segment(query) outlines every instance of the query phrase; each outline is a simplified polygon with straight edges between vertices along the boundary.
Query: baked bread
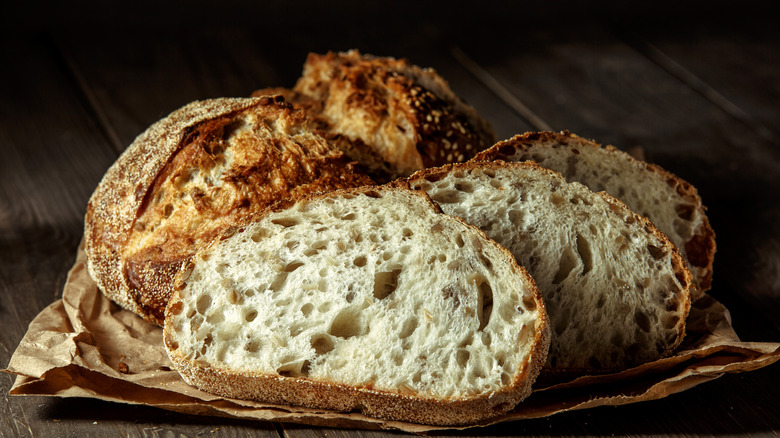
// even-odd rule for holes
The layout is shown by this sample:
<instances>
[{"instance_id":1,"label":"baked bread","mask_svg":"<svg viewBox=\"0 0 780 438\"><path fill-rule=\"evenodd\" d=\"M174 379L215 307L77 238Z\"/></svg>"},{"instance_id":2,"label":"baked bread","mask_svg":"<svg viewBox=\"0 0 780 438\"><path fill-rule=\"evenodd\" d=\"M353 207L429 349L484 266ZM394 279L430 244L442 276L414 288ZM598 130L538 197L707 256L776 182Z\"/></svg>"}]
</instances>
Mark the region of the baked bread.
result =
<instances>
[{"instance_id":1,"label":"baked bread","mask_svg":"<svg viewBox=\"0 0 780 438\"><path fill-rule=\"evenodd\" d=\"M534 278L544 298L552 325L552 340L544 376L564 376L620 370L668 355L680 344L685 332L685 322L690 306L691 275L674 245L645 218L632 212L620 201L604 193L595 193L578 183L567 183L561 175L532 163L472 162L429 169L416 173L407 181L412 188L424 190L439 204L445 213L457 216L476 226L509 250Z\"/></svg>"},{"instance_id":2,"label":"baked bread","mask_svg":"<svg viewBox=\"0 0 780 438\"><path fill-rule=\"evenodd\" d=\"M164 343L172 362L186 382L221 396L342 411L359 411L374 417L440 425L470 424L501 414L526 397L545 359L550 336L544 304L533 281L508 252L471 225L441 213L424 193L397 187L381 186L333 192L300 201L289 209L271 212L197 255L183 272L169 305L164 328Z\"/></svg>"},{"instance_id":3,"label":"baked bread","mask_svg":"<svg viewBox=\"0 0 780 438\"><path fill-rule=\"evenodd\" d=\"M693 299L697 298L711 287L714 255L716 250L715 237L696 189L690 184L658 166L638 160L612 146L603 146L565 131L560 133L546 132L528 133L500 142L478 155L476 159L514 161L534 160L542 166L562 173L566 180L580 182L594 191L605 191L623 201L635 212L647 217L676 245L688 264L694 280Z\"/></svg>"},{"instance_id":4,"label":"baked bread","mask_svg":"<svg viewBox=\"0 0 780 438\"><path fill-rule=\"evenodd\" d=\"M309 192L372 184L371 180L322 138L312 133L305 113L293 108L280 97L267 96L255 98L206 100L189 104L156 123L138 137L108 170L89 201L85 219L87 266L98 287L113 301L154 323L162 324L175 273L197 250L228 229L279 201L291 201Z\"/></svg>"},{"instance_id":5,"label":"baked bread","mask_svg":"<svg viewBox=\"0 0 780 438\"><path fill-rule=\"evenodd\" d=\"M418 67L402 59L365 55L354 50L342 53L310 54L304 66L303 73L288 97L307 108L322 124L324 135L336 140L348 155L368 168L376 179L389 180L399 176L406 176L417 170L446 163L466 161L479 151L495 143L495 135L488 123L452 91L446 81L433 70ZM269 90L262 90L257 93L265 94Z\"/></svg>"}]
</instances>

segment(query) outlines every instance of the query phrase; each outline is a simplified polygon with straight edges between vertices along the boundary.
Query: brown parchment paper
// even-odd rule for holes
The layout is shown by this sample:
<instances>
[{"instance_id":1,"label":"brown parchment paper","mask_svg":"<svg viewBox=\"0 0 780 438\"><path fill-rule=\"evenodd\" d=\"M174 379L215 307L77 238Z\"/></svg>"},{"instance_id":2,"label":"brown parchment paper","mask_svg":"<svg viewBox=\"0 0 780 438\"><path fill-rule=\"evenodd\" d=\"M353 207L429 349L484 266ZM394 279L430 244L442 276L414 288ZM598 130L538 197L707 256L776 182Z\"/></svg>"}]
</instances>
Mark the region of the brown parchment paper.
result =
<instances>
[{"instance_id":1,"label":"brown parchment paper","mask_svg":"<svg viewBox=\"0 0 780 438\"><path fill-rule=\"evenodd\" d=\"M375 419L356 413L344 413L223 398L189 387L172 368L162 343L162 329L150 324L106 299L88 275L83 249L79 248L77 259L69 274L62 297L41 312L31 323L5 371L18 375L9 395L42 395L64 397L88 397L111 401L152 406L183 413L350 428L389 429L420 433L446 428ZM619 405L661 398L716 378L726 373L750 371L766 366L780 359L780 343L742 343L732 328L728 311L714 299L706 296L694 304L689 317L686 340L674 356L619 373L606 376L587 376L565 383L536 388L531 396L509 413L486 424L547 416L560 412L606 405Z\"/></svg>"}]
</instances>

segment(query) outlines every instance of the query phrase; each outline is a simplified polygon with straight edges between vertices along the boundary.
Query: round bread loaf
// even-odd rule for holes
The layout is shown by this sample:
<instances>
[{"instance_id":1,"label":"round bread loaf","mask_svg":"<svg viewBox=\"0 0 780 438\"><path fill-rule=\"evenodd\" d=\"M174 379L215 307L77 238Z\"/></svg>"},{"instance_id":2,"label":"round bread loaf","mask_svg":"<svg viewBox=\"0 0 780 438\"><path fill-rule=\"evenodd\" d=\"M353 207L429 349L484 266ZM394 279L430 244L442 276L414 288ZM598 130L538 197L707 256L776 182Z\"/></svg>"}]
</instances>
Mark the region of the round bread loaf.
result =
<instances>
[{"instance_id":1,"label":"round bread loaf","mask_svg":"<svg viewBox=\"0 0 780 438\"><path fill-rule=\"evenodd\" d=\"M451 90L447 82L432 69L415 66L403 59L365 55L354 50L347 52L309 55L300 78L293 89L285 95L294 102L303 106L319 121L324 135L334 142L351 157L367 167L376 179L386 181L428 167L468 160L478 152L495 143L495 136L489 124ZM270 90L261 90L256 93L265 94Z\"/></svg>"},{"instance_id":2,"label":"round bread loaf","mask_svg":"<svg viewBox=\"0 0 780 438\"><path fill-rule=\"evenodd\" d=\"M341 153L312 131L306 114L277 96L236 99L225 98L194 102L183 107L153 125L138 137L108 170L89 201L85 219L85 238L88 270L98 286L109 298L153 323L162 324L166 305L171 294L173 277L198 249L205 246L214 238L277 202L291 202L305 194L374 183Z\"/></svg>"}]
</instances>

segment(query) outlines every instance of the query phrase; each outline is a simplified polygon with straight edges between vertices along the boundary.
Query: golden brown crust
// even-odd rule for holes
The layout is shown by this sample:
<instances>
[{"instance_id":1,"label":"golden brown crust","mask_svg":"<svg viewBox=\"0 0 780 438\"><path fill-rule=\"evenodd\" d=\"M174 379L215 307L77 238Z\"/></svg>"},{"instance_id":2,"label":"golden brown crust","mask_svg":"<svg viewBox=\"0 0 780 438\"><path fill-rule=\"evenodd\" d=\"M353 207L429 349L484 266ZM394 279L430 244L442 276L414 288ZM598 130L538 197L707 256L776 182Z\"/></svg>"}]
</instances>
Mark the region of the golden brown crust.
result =
<instances>
[{"instance_id":1,"label":"golden brown crust","mask_svg":"<svg viewBox=\"0 0 780 438\"><path fill-rule=\"evenodd\" d=\"M164 335L164 342L172 363L187 383L209 392L227 397L259 401L276 404L302 406L346 412L357 411L372 417L437 425L456 425L477 424L504 413L531 394L532 385L541 371L546 360L550 339L549 321L543 299L534 282L529 280L534 287L532 295L539 314L536 324L532 349L525 362L521 364L513 380L501 390L486 395L457 397L445 399L411 395L401 391L395 392L375 389L369 385L357 387L332 382L313 380L305 378L236 371L212 366L184 357L174 345L170 331L174 324L170 322L181 307L178 286L168 305ZM398 181L390 185L339 190L307 196L297 201L304 202L323 197L336 197L348 193L375 193L384 190L411 190L404 181ZM527 272L515 262L508 250L493 243L511 262L514 269L530 279ZM417 196L424 197L435 214L443 214L438 206L423 191L412 191ZM491 242L480 230L456 217L450 217ZM186 280L186 275L183 271L177 280L178 285ZM281 207L277 206L258 215L256 219Z\"/></svg>"},{"instance_id":2,"label":"golden brown crust","mask_svg":"<svg viewBox=\"0 0 780 438\"><path fill-rule=\"evenodd\" d=\"M475 153L495 143L495 135L487 122L480 118L474 109L466 104L452 92L447 83L431 69L422 69L403 60L362 55L354 50L345 53L310 54L304 67L303 75L288 96L293 96L293 102L309 111L320 121L320 125L329 135L338 138L345 153L369 168L378 177L386 181L398 176L404 176L422 168L469 160Z\"/></svg>"},{"instance_id":3,"label":"golden brown crust","mask_svg":"<svg viewBox=\"0 0 780 438\"><path fill-rule=\"evenodd\" d=\"M123 307L156 324L162 324L173 277L195 251L232 227L238 226L252 215L278 202L299 197L312 192L371 184L371 180L320 137L310 132L307 116L278 97L267 96L249 99L217 99L189 104L152 126L134 142L107 172L89 202L85 219L86 248L90 273L105 294Z\"/></svg>"},{"instance_id":4,"label":"golden brown crust","mask_svg":"<svg viewBox=\"0 0 780 438\"><path fill-rule=\"evenodd\" d=\"M681 178L657 165L638 160L610 145L603 146L595 141L585 139L567 131L557 132L529 132L498 143L477 155L473 160L497 160L514 161L526 152L533 155L533 145L554 143L566 146L602 149L606 153L626 162L630 166L655 174L685 200L678 208L688 205L694 207L687 207L677 212L683 219L690 219L695 210L701 221L691 237L683 245L684 256L691 265L695 283L694 300L711 288L714 258L716 250L715 232L711 227L701 200L695 187Z\"/></svg>"}]
</instances>

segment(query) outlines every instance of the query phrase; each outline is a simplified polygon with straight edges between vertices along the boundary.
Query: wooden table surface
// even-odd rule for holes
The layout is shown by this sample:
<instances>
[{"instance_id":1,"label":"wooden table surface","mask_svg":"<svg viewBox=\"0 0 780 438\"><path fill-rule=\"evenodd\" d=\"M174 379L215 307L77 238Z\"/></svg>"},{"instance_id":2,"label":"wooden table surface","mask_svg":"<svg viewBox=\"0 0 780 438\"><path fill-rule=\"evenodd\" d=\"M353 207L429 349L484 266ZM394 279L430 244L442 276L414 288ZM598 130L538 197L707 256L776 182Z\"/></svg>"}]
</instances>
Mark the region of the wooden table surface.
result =
<instances>
[{"instance_id":1,"label":"wooden table surface","mask_svg":"<svg viewBox=\"0 0 780 438\"><path fill-rule=\"evenodd\" d=\"M292 86L308 53L357 48L366 53L404 57L419 65L433 67L493 125L501 139L530 130L565 130L625 149L641 149L647 157L699 187L718 240L712 295L731 310L736 331L744 340L780 342L780 27L763 2L740 2L740 10L697 1L690 7L669 2L647 7L600 2L589 8L499 7L487 2L465 8L453 3L398 2L391 8L346 1L339 7L313 2L248 5L230 1L181 9L142 3L134 10L79 8L66 2L44 12L33 4L6 11L0 46L0 318L0 367L5 367L33 317L59 297L82 234L86 201L107 168L135 136L156 120L190 101L219 96L247 96L257 87ZM777 435L780 431L780 368L777 364L752 372L726 376L665 399L619 407L605 407L467 431L458 435L583 435ZM189 416L156 409L91 400L7 396L14 377L0 373L0 436L328 436L391 435L384 432L367 432Z\"/></svg>"}]
</instances>

